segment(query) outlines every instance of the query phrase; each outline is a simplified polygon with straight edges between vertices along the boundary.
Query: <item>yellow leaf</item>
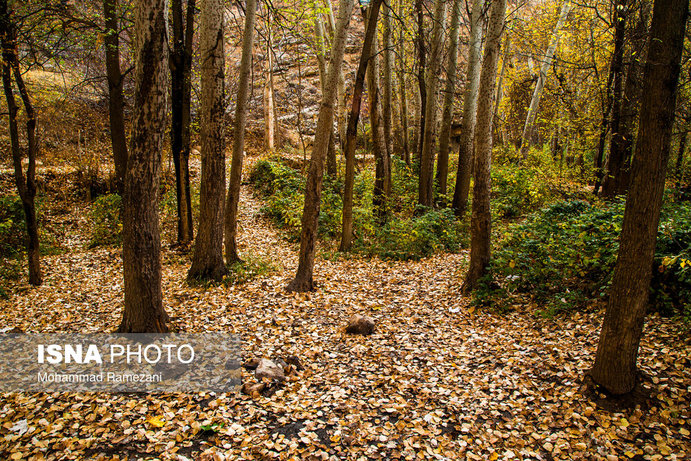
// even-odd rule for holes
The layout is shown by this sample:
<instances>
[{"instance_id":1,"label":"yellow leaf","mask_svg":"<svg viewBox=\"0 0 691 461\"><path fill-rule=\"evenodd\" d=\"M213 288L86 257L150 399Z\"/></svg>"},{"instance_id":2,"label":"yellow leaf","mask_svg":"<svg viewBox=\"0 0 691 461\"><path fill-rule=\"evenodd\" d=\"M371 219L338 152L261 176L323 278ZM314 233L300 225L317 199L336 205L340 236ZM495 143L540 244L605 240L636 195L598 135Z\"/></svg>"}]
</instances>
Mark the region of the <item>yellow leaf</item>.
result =
<instances>
[{"instance_id":1,"label":"yellow leaf","mask_svg":"<svg viewBox=\"0 0 691 461\"><path fill-rule=\"evenodd\" d=\"M511 260L509 263L509 267L513 269L515 266L516 265L514 260Z\"/></svg>"},{"instance_id":2,"label":"yellow leaf","mask_svg":"<svg viewBox=\"0 0 691 461\"><path fill-rule=\"evenodd\" d=\"M628 451L624 453L628 458L632 458L636 455L633 452L629 451Z\"/></svg>"},{"instance_id":3,"label":"yellow leaf","mask_svg":"<svg viewBox=\"0 0 691 461\"><path fill-rule=\"evenodd\" d=\"M153 426L159 428L163 427L165 424L164 420L159 416L155 416L157 417L153 417L147 418L147 422Z\"/></svg>"},{"instance_id":4,"label":"yellow leaf","mask_svg":"<svg viewBox=\"0 0 691 461\"><path fill-rule=\"evenodd\" d=\"M621 418L619 424L620 426L625 428L629 426L630 425L627 419L625 418Z\"/></svg>"},{"instance_id":5,"label":"yellow leaf","mask_svg":"<svg viewBox=\"0 0 691 461\"><path fill-rule=\"evenodd\" d=\"M494 452L489 456L489 460L492 461L496 461L498 458L499 457L497 453L495 452Z\"/></svg>"}]
</instances>

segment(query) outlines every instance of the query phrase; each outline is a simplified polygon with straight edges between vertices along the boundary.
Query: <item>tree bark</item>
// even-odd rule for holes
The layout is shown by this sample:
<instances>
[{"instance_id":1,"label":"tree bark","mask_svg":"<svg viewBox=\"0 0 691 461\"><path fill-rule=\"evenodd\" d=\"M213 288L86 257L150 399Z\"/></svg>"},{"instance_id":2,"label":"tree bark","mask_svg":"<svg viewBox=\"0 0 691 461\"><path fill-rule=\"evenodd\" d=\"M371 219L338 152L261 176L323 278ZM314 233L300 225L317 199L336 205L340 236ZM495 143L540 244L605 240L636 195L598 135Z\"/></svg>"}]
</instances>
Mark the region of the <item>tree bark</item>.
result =
<instances>
[{"instance_id":1,"label":"tree bark","mask_svg":"<svg viewBox=\"0 0 691 461\"><path fill-rule=\"evenodd\" d=\"M521 153L524 158L527 155L528 149L535 141L534 128L535 119L538 111L540 101L549 69L550 69L554 55L558 46L560 38L560 32L567 17L572 8L570 0L565 0L562 5L559 17L554 29L550 40L550 44L546 52L541 65L537 82L531 100L523 130L521 141Z\"/></svg>"},{"instance_id":2,"label":"tree bark","mask_svg":"<svg viewBox=\"0 0 691 461\"><path fill-rule=\"evenodd\" d=\"M321 193L324 165L328 149L328 145L333 132L334 107L337 96L337 89L344 53L347 32L353 7L353 0L343 0L339 9L339 15L334 36L325 88L320 107L314 143L309 168L305 193L305 201L302 217L301 239L298 269L295 278L287 285L287 290L304 292L314 289L313 274L315 248Z\"/></svg>"},{"instance_id":3,"label":"tree bark","mask_svg":"<svg viewBox=\"0 0 691 461\"><path fill-rule=\"evenodd\" d=\"M168 330L166 323L169 319L162 305L160 239L158 216L158 200L161 158L166 112L166 66L167 54L166 31L166 0L142 0L137 3L135 16L136 56L135 79L135 95L131 147L127 165L123 202L123 247L125 303L122 320L118 330L123 333L164 332Z\"/></svg>"},{"instance_id":4,"label":"tree bark","mask_svg":"<svg viewBox=\"0 0 691 461\"><path fill-rule=\"evenodd\" d=\"M353 219L352 215L355 160L355 153L357 138L357 128L360 112L365 78L369 60L370 60L373 40L377 29L377 22L382 0L373 0L370 6L370 12L366 15L367 23L365 35L354 84L353 94L346 132L344 153L345 157L345 175L342 220L342 231L340 247L340 251L347 251L352 247L353 227Z\"/></svg>"},{"instance_id":5,"label":"tree bark","mask_svg":"<svg viewBox=\"0 0 691 461\"><path fill-rule=\"evenodd\" d=\"M460 20L462 9L461 0L454 0L452 6L449 44L447 66L447 75L443 106L442 120L439 141L439 154L437 163L436 180L440 197L445 197L447 192L449 149L451 127L453 116L453 106L455 98L455 92L457 68L458 44L460 24ZM446 202L445 198L442 199Z\"/></svg>"},{"instance_id":6,"label":"tree bark","mask_svg":"<svg viewBox=\"0 0 691 461\"><path fill-rule=\"evenodd\" d=\"M249 94L250 76L254 35L254 28L257 4L256 0L246 0L245 19L242 52L239 73L238 91L236 104L232 159L226 204L225 221L225 257L228 264L241 261L237 248L237 221L244 152L244 143L245 129L248 109L247 104Z\"/></svg>"},{"instance_id":7,"label":"tree bark","mask_svg":"<svg viewBox=\"0 0 691 461\"><path fill-rule=\"evenodd\" d=\"M674 176L677 180L678 183L680 183L682 179L682 167L687 143L688 133L687 129L688 128L684 127L681 133L678 148L676 160L675 165Z\"/></svg>"},{"instance_id":8,"label":"tree bark","mask_svg":"<svg viewBox=\"0 0 691 461\"><path fill-rule=\"evenodd\" d=\"M317 57L321 91L324 93L326 81L326 51L325 49L326 41L322 19L320 14L316 14L314 20L315 35L317 43L316 44L316 57ZM337 164L335 142L335 137L332 131L327 154L327 174L331 177L335 177L337 174Z\"/></svg>"},{"instance_id":9,"label":"tree bark","mask_svg":"<svg viewBox=\"0 0 691 461\"><path fill-rule=\"evenodd\" d=\"M419 96L418 131L415 144L414 159L421 160L425 126L426 90L425 72L426 68L426 53L424 35L425 37L424 22L424 0L415 0L415 8L417 15L417 37L418 71L417 76L418 82Z\"/></svg>"},{"instance_id":10,"label":"tree bark","mask_svg":"<svg viewBox=\"0 0 691 461\"><path fill-rule=\"evenodd\" d=\"M265 145L267 150L271 152L275 149L276 131L276 121L274 97L273 55L273 44L271 26L271 13L268 11L266 24L267 32L267 60L266 79L264 91L264 111L265 133Z\"/></svg>"},{"instance_id":11,"label":"tree bark","mask_svg":"<svg viewBox=\"0 0 691 461\"><path fill-rule=\"evenodd\" d=\"M634 390L637 379L636 361L649 297L654 253L674 116L676 94L689 5L687 0L656 0L654 4L650 46L644 76L644 87L639 122L638 141L632 163L632 176L624 214L619 253L594 365L590 373L594 381L613 394L624 394Z\"/></svg>"},{"instance_id":12,"label":"tree bark","mask_svg":"<svg viewBox=\"0 0 691 461\"><path fill-rule=\"evenodd\" d=\"M16 24L13 16L14 12L8 5L8 1L2 0L0 4L0 40L2 47L2 70L3 86L9 113L9 131L15 181L24 212L27 231L27 256L29 279L31 285L37 286L42 284L42 276L40 266L40 256L39 235L35 203L36 187L35 177L38 148L35 134L37 122L37 117L20 70L19 61ZM26 176L22 169L22 157L19 141L19 132L17 120L18 109L12 87L12 75L14 75L15 82L27 115L26 128L28 148L28 164Z\"/></svg>"},{"instance_id":13,"label":"tree bark","mask_svg":"<svg viewBox=\"0 0 691 461\"><path fill-rule=\"evenodd\" d=\"M389 159L393 150L393 136L392 132L393 114L392 115L393 107L392 85L393 63L393 52L391 22L390 17L391 13L389 5L384 4L384 8L382 20L383 27L382 36L383 41L382 66L383 64L382 107L383 131L386 154Z\"/></svg>"},{"instance_id":14,"label":"tree bark","mask_svg":"<svg viewBox=\"0 0 691 461\"><path fill-rule=\"evenodd\" d=\"M428 65L426 79L426 100L424 108L424 118L425 124L422 145L418 191L418 203L423 206L431 208L434 204L434 183L433 179L435 154L434 155L437 102L438 75L442 49L446 8L445 0L436 0L430 55L430 61Z\"/></svg>"},{"instance_id":15,"label":"tree bark","mask_svg":"<svg viewBox=\"0 0 691 461\"><path fill-rule=\"evenodd\" d=\"M222 0L205 0L201 13L200 44L202 69L201 74L201 145L202 167L199 228L195 244L191 268L188 273L189 279L205 279L220 281L227 272L223 257L223 238L225 179L225 137L224 120L225 110L224 77L225 58L224 53L224 4Z\"/></svg>"},{"instance_id":16,"label":"tree bark","mask_svg":"<svg viewBox=\"0 0 691 461\"><path fill-rule=\"evenodd\" d=\"M481 68L480 63L482 44L482 32L484 22L482 12L484 0L474 0L471 13L469 52L467 70L466 87L464 91L464 100L457 174L452 206L459 217L466 212L470 186L471 166L474 156L473 149L473 141L475 129L480 73Z\"/></svg>"},{"instance_id":17,"label":"tree bark","mask_svg":"<svg viewBox=\"0 0 691 461\"><path fill-rule=\"evenodd\" d=\"M486 272L490 261L491 249L491 221L490 204L491 184L490 175L492 140L492 129L493 102L495 94L495 86L498 63L506 6L506 0L493 0L491 8L491 14L488 26L486 43L480 80L478 109L477 110L477 125L474 136L475 158L474 175L475 173L474 194L472 206L470 266L463 287L465 293L475 288L479 280Z\"/></svg>"},{"instance_id":18,"label":"tree bark","mask_svg":"<svg viewBox=\"0 0 691 461\"><path fill-rule=\"evenodd\" d=\"M410 146L409 125L408 121L409 117L407 98L407 91L405 75L405 45L404 36L405 28L400 26L400 33L398 45L400 65L398 69L398 76L400 103L401 131L402 155L406 164L410 166ZM399 16L403 17L403 3L399 3Z\"/></svg>"},{"instance_id":19,"label":"tree bark","mask_svg":"<svg viewBox=\"0 0 691 461\"><path fill-rule=\"evenodd\" d=\"M169 61L171 74L171 148L176 180L177 218L177 240L179 244L187 244L193 240L193 222L191 204L191 196L189 170L190 139L191 99L191 75L192 49L194 26L195 0L187 0L186 20L183 19L183 11L182 0L172 0L173 46Z\"/></svg>"},{"instance_id":20,"label":"tree bark","mask_svg":"<svg viewBox=\"0 0 691 461\"><path fill-rule=\"evenodd\" d=\"M120 68L119 41L118 0L103 0L105 28L104 40L106 67L106 75L109 93L109 111L110 133L115 169L115 179L118 192L122 197L128 152L124 116L123 79Z\"/></svg>"}]
</instances>

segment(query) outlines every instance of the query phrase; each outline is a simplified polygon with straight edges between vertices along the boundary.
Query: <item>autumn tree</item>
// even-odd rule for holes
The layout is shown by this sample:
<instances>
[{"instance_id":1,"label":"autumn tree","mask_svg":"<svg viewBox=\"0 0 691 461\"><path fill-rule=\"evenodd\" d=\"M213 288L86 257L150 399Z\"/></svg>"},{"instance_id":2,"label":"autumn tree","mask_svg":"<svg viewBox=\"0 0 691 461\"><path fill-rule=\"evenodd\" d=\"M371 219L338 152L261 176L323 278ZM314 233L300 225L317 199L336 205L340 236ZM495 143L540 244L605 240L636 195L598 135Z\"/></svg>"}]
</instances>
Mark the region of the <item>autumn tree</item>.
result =
<instances>
[{"instance_id":1,"label":"autumn tree","mask_svg":"<svg viewBox=\"0 0 691 461\"><path fill-rule=\"evenodd\" d=\"M594 381L613 394L624 394L633 390L637 380L636 361L649 297L653 260L673 124L676 93L689 6L688 0L656 0L654 4L650 43L645 70L636 150L632 162L630 190L627 197L620 241L620 248L594 365L590 373Z\"/></svg>"},{"instance_id":2,"label":"autumn tree","mask_svg":"<svg viewBox=\"0 0 691 461\"><path fill-rule=\"evenodd\" d=\"M202 168L200 198L200 215L191 268L188 273L189 279L206 279L220 281L227 272L223 257L224 204L225 188L225 132L224 121L225 109L224 78L225 57L224 52L224 2L220 0L205 0L201 12L200 39L201 69L201 146Z\"/></svg>"},{"instance_id":3,"label":"autumn tree","mask_svg":"<svg viewBox=\"0 0 691 461\"><path fill-rule=\"evenodd\" d=\"M233 263L241 260L237 250L237 220L244 151L244 135L247 116L247 105L249 93L252 53L254 38L254 26L256 14L256 0L246 0L245 20L241 60L240 64L238 90L236 104L232 159L226 204L225 221L225 254L227 263Z\"/></svg>"},{"instance_id":4,"label":"autumn tree","mask_svg":"<svg viewBox=\"0 0 691 461\"><path fill-rule=\"evenodd\" d=\"M320 107L314 143L309 167L305 192L305 202L303 210L299 260L298 270L295 277L288 286L288 290L302 292L314 289L313 273L315 248L324 166L330 139L333 132L334 109L337 93L337 86L341 70L347 33L353 7L353 0L344 0L340 5L338 19L335 31L325 88Z\"/></svg>"},{"instance_id":5,"label":"autumn tree","mask_svg":"<svg viewBox=\"0 0 691 461\"><path fill-rule=\"evenodd\" d=\"M480 79L477 114L477 124L474 137L475 160L474 165L474 179L471 227L471 249L469 270L463 286L463 290L467 292L475 288L480 278L485 274L490 261L491 245L491 228L490 195L491 191L490 172L492 144L492 120L496 78L502 33L504 26L504 19L506 7L506 0L493 0L488 25L486 42Z\"/></svg>"},{"instance_id":6,"label":"autumn tree","mask_svg":"<svg viewBox=\"0 0 691 461\"><path fill-rule=\"evenodd\" d=\"M0 38L2 49L2 70L3 86L9 112L8 122L15 183L21 200L24 213L28 237L27 242L27 251L29 275L29 284L36 286L42 284L42 276L40 266L40 258L39 235L35 202L36 190L36 160L38 152L38 145L36 137L37 116L20 69L17 33L14 12L7 0L0 0ZM27 151L28 163L25 175L22 168L23 156L19 141L18 110L12 82L13 78L26 113L26 133L28 146Z\"/></svg>"},{"instance_id":7,"label":"autumn tree","mask_svg":"<svg viewBox=\"0 0 691 461\"><path fill-rule=\"evenodd\" d=\"M162 306L160 239L158 216L158 199L160 180L160 170L166 112L165 89L167 77L166 0L142 0L137 3L135 17L135 48L136 56L134 106L131 147L126 168L123 202L123 249L125 302L122 320L118 331L125 333L148 332L166 332L168 317Z\"/></svg>"}]
</instances>

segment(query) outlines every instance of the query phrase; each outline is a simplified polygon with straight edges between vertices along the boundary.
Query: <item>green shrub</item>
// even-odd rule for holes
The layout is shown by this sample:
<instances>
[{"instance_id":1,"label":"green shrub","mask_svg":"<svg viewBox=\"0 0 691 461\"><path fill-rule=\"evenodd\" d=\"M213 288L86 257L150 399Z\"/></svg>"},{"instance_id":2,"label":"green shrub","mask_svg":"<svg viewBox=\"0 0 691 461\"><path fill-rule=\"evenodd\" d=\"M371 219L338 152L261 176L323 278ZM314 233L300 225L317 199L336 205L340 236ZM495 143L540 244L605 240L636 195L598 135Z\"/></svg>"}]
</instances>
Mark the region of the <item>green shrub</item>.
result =
<instances>
[{"instance_id":1,"label":"green shrub","mask_svg":"<svg viewBox=\"0 0 691 461\"><path fill-rule=\"evenodd\" d=\"M102 246L120 245L122 242L122 223L120 219L120 212L122 204L121 197L117 194L109 194L98 197L93 203L89 215L92 224L91 239L88 246L91 248Z\"/></svg>"},{"instance_id":2,"label":"green shrub","mask_svg":"<svg viewBox=\"0 0 691 461\"><path fill-rule=\"evenodd\" d=\"M525 222L510 226L493 255L489 274L482 280L474 301L504 309L527 296L545 308L544 313L549 314L580 307L606 296L616 262L625 203L621 200L605 206L597 206L581 201L562 201L533 214ZM664 206L659 230L650 300L656 309L664 313L689 310L688 301L691 297L691 273L688 268L691 263L691 207L675 204Z\"/></svg>"},{"instance_id":3,"label":"green shrub","mask_svg":"<svg viewBox=\"0 0 691 461\"><path fill-rule=\"evenodd\" d=\"M26 243L26 231L25 218L21 200L17 197L9 195L0 195L0 257L5 258L10 258L19 256L24 252Z\"/></svg>"}]
</instances>

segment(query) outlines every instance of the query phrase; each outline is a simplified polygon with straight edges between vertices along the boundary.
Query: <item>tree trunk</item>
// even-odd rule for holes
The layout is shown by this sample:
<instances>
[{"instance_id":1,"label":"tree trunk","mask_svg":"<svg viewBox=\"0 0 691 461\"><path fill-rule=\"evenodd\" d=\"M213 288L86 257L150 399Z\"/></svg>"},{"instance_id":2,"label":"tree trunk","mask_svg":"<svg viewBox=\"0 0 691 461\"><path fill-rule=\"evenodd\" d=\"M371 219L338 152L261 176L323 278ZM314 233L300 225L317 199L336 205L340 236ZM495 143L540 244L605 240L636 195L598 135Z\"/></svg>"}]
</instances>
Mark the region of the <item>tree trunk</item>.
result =
<instances>
[{"instance_id":1,"label":"tree trunk","mask_svg":"<svg viewBox=\"0 0 691 461\"><path fill-rule=\"evenodd\" d=\"M353 0L343 0L339 9L339 15L334 36L324 94L322 96L315 137L308 173L305 194L305 203L303 208L300 252L298 269L295 277L288 286L287 290L304 292L314 289L313 275L315 247L325 158L327 154L329 142L333 132L334 106L337 98L337 89L344 53L347 32L353 7Z\"/></svg>"},{"instance_id":2,"label":"tree trunk","mask_svg":"<svg viewBox=\"0 0 691 461\"><path fill-rule=\"evenodd\" d=\"M164 332L168 330L166 323L169 319L162 306L161 277L160 237L158 218L158 200L161 158L166 112L166 66L167 54L166 31L166 0L141 0L137 5L135 15L136 59L135 76L136 80L131 149L128 157L123 200L123 247L125 303L122 320L118 330L123 333Z\"/></svg>"},{"instance_id":3,"label":"tree trunk","mask_svg":"<svg viewBox=\"0 0 691 461\"><path fill-rule=\"evenodd\" d=\"M554 29L550 40L550 44L546 52L541 65L537 82L531 100L527 114L521 140L521 152L523 157L527 156L528 148L535 142L534 125L536 116L539 109L539 105L548 72L551 66L554 54L559 43L560 37L560 32L567 17L572 7L570 0L565 0L562 5L559 17Z\"/></svg>"},{"instance_id":4,"label":"tree trunk","mask_svg":"<svg viewBox=\"0 0 691 461\"><path fill-rule=\"evenodd\" d=\"M475 129L480 73L481 68L480 64L482 44L483 17L482 13L484 0L473 0L471 16L469 51L466 84L464 92L464 99L457 176L452 205L457 216L462 216L466 211L470 187L471 167L474 155L473 150L473 141Z\"/></svg>"},{"instance_id":5,"label":"tree trunk","mask_svg":"<svg viewBox=\"0 0 691 461\"><path fill-rule=\"evenodd\" d=\"M454 0L452 6L450 32L450 38L447 65L447 77L444 98L442 120L439 141L439 155L437 163L436 180L438 186L439 196L445 197L447 191L448 171L449 149L451 127L453 116L453 106L455 98L456 70L457 66L458 46L460 23L460 18L462 10L460 0ZM444 207L446 204L446 199L443 198L444 202Z\"/></svg>"},{"instance_id":6,"label":"tree trunk","mask_svg":"<svg viewBox=\"0 0 691 461\"><path fill-rule=\"evenodd\" d=\"M191 98L191 83L192 37L194 30L194 22L195 0L188 0L186 21L183 20L183 13L182 0L172 0L173 43L172 52L169 59L171 75L171 150L175 168L177 208L177 240L179 244L187 244L193 240L193 220L192 215L189 170L190 140Z\"/></svg>"},{"instance_id":7,"label":"tree trunk","mask_svg":"<svg viewBox=\"0 0 691 461\"><path fill-rule=\"evenodd\" d=\"M15 183L22 203L27 229L27 256L29 279L31 285L37 286L42 284L42 276L40 268L40 257L39 236L35 204L36 186L35 177L38 148L35 134L37 121L37 117L21 74L19 63L16 26L14 22L13 12L8 6L7 2L3 0L0 4L0 39L2 46L2 58L3 86L8 106L10 142L14 169ZM25 109L27 118L26 127L28 147L28 164L26 177L22 169L22 156L19 144L19 131L17 121L18 108L15 99L12 87L12 75L13 75Z\"/></svg>"},{"instance_id":8,"label":"tree trunk","mask_svg":"<svg viewBox=\"0 0 691 461\"><path fill-rule=\"evenodd\" d=\"M191 268L188 273L189 279L205 279L220 281L226 273L226 268L223 258L223 240L225 177L225 140L224 117L225 112L224 73L225 62L224 51L224 4L222 0L205 0L201 13L200 37L201 65L201 143L202 171L200 197L200 213L198 234L196 238Z\"/></svg>"},{"instance_id":9,"label":"tree trunk","mask_svg":"<svg viewBox=\"0 0 691 461\"><path fill-rule=\"evenodd\" d=\"M424 109L424 116L425 124L422 145L418 191L418 201L420 205L431 208L434 204L434 183L433 179L435 154L434 155L436 119L438 76L443 40L446 5L445 0L436 0L430 55L430 61L428 65L426 79L426 103Z\"/></svg>"},{"instance_id":10,"label":"tree trunk","mask_svg":"<svg viewBox=\"0 0 691 461\"><path fill-rule=\"evenodd\" d=\"M382 105L383 130L385 147L387 157L390 158L393 148L392 121L393 123L392 108L392 85L393 63L393 52L391 24L390 17L391 13L389 5L384 4L383 16L382 20L383 26L383 31L382 35L383 41L383 51L382 55L383 67L383 83L382 88L383 92Z\"/></svg>"},{"instance_id":11,"label":"tree trunk","mask_svg":"<svg viewBox=\"0 0 691 461\"><path fill-rule=\"evenodd\" d=\"M472 206L470 267L462 289L466 293L476 287L478 281L486 272L490 261L491 243L491 223L490 202L491 186L490 175L492 140L492 116L496 77L506 6L506 0L493 0L491 7L491 14L488 26L486 43L480 80L479 95L477 114L477 125L474 136L475 158L475 165L474 169L475 179L473 192L474 196Z\"/></svg>"},{"instance_id":12,"label":"tree trunk","mask_svg":"<svg viewBox=\"0 0 691 461\"><path fill-rule=\"evenodd\" d=\"M239 74L238 91L236 105L232 157L225 213L225 257L228 264L241 261L237 248L237 220L244 151L244 143L245 129L248 109L247 104L249 94L250 76L254 35L254 29L257 0L246 0L245 20L241 60Z\"/></svg>"},{"instance_id":13,"label":"tree trunk","mask_svg":"<svg viewBox=\"0 0 691 461\"><path fill-rule=\"evenodd\" d=\"M109 112L110 134L114 160L116 185L118 192L122 197L127 160L127 142L124 118L123 79L120 68L119 45L118 0L103 0L105 27L104 40L106 67L106 75L109 93Z\"/></svg>"},{"instance_id":14,"label":"tree trunk","mask_svg":"<svg viewBox=\"0 0 691 461\"><path fill-rule=\"evenodd\" d=\"M615 176L619 175L623 162L623 147L624 141L621 129L621 117L623 101L623 64L626 23L629 5L629 0L617 0L615 7L616 11L615 18L615 38L612 62L613 68L612 107L610 121L611 138L609 155L606 164L606 172L603 177L602 192L604 197L612 197L615 192Z\"/></svg>"},{"instance_id":15,"label":"tree trunk","mask_svg":"<svg viewBox=\"0 0 691 461\"><path fill-rule=\"evenodd\" d=\"M418 132L416 142L416 148L414 152L414 159L421 160L425 126L426 90L425 72L426 68L426 60L424 20L424 11L425 9L423 0L415 0L415 8L417 15L417 37L418 71L417 75L418 83L419 95Z\"/></svg>"},{"instance_id":16,"label":"tree trunk","mask_svg":"<svg viewBox=\"0 0 691 461\"><path fill-rule=\"evenodd\" d=\"M345 157L345 175L342 220L342 231L340 247L340 251L347 251L352 247L353 227L353 219L352 215L355 162L355 153L357 138L357 128L360 112L365 78L368 65L371 55L372 45L377 27L377 21L382 0L373 0L370 6L370 10L367 16L367 25L361 53L355 79L351 106L346 133L344 153Z\"/></svg>"},{"instance_id":17,"label":"tree trunk","mask_svg":"<svg viewBox=\"0 0 691 461\"><path fill-rule=\"evenodd\" d=\"M614 394L624 394L633 390L637 380L636 360L649 297L654 253L675 109L676 90L680 72L680 65L689 6L687 0L656 0L654 4L650 44L644 78L637 146L632 163L632 176L624 214L619 253L594 365L590 373L594 381Z\"/></svg>"},{"instance_id":18,"label":"tree trunk","mask_svg":"<svg viewBox=\"0 0 691 461\"><path fill-rule=\"evenodd\" d=\"M264 91L264 111L265 133L265 145L267 150L271 152L275 149L276 129L276 122L274 96L273 56L273 45L271 27L271 13L268 11L266 24L267 36L267 47L266 51L267 55L267 73Z\"/></svg>"},{"instance_id":19,"label":"tree trunk","mask_svg":"<svg viewBox=\"0 0 691 461\"><path fill-rule=\"evenodd\" d=\"M497 121L499 112L499 108L503 95L503 83L508 60L509 62L510 48L511 45L510 40L510 36L507 35L504 45L504 51L502 60L502 64L497 83L497 88L494 108L493 113L493 137L496 141L497 137L500 144L504 144L504 138L502 130L499 129Z\"/></svg>"},{"instance_id":20,"label":"tree trunk","mask_svg":"<svg viewBox=\"0 0 691 461\"><path fill-rule=\"evenodd\" d=\"M321 15L316 13L314 20L315 33L317 50L316 51L320 81L320 85L322 93L323 94L325 90L326 78L326 52L325 48L326 42ZM335 177L337 174L337 164L335 142L334 134L332 132L327 153L327 174L331 177Z\"/></svg>"},{"instance_id":21,"label":"tree trunk","mask_svg":"<svg viewBox=\"0 0 691 461\"><path fill-rule=\"evenodd\" d=\"M400 65L398 69L399 93L400 99L401 133L402 153L405 164L410 165L410 143L408 117L409 118L407 98L407 89L405 75L405 45L404 36L405 28L401 26L398 45ZM403 3L399 3L399 16L403 18Z\"/></svg>"},{"instance_id":22,"label":"tree trunk","mask_svg":"<svg viewBox=\"0 0 691 461\"><path fill-rule=\"evenodd\" d=\"M683 173L682 170L683 161L687 143L688 132L686 127L684 127L682 132L681 132L678 149L675 165L674 176L679 184L681 182Z\"/></svg>"}]
</instances>

